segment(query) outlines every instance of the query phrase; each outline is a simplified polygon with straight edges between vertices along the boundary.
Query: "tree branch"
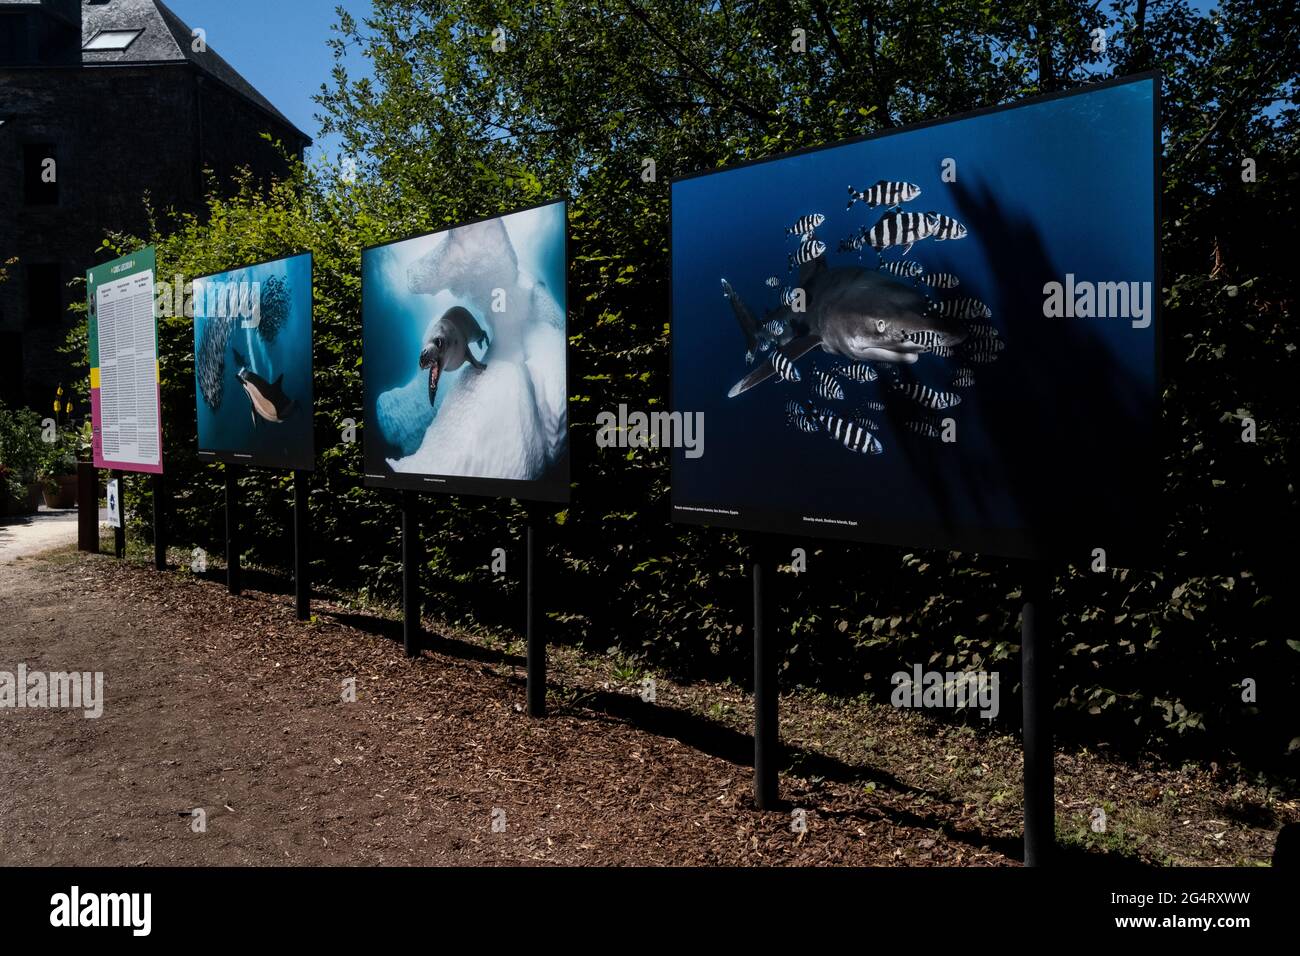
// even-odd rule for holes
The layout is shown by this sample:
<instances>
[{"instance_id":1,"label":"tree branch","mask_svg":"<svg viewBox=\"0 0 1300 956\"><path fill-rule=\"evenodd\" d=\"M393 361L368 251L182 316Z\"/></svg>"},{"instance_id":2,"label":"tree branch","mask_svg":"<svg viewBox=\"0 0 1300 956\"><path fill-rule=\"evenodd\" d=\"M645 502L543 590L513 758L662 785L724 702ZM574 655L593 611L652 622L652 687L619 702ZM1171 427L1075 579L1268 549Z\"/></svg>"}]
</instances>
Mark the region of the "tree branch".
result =
<instances>
[{"instance_id":1,"label":"tree branch","mask_svg":"<svg viewBox=\"0 0 1300 956\"><path fill-rule=\"evenodd\" d=\"M623 0L623 4L628 10L646 29L652 36L671 51L682 65L686 67L708 87L734 107L765 129L770 122L770 117L766 112L751 104L714 79L709 72L693 61L679 45L657 28L644 11L630 0Z\"/></svg>"}]
</instances>

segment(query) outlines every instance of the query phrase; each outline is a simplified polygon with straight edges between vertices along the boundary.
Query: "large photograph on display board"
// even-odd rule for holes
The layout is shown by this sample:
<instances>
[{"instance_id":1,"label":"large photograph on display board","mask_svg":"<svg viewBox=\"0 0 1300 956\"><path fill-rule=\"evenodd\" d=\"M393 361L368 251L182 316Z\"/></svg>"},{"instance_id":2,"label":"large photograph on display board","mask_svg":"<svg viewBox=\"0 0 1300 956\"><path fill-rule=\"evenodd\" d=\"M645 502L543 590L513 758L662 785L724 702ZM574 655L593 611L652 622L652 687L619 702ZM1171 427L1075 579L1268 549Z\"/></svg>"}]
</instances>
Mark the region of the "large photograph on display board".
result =
<instances>
[{"instance_id":1,"label":"large photograph on display board","mask_svg":"<svg viewBox=\"0 0 1300 956\"><path fill-rule=\"evenodd\" d=\"M1142 76L672 182L672 409L704 415L703 455L672 454L672 512L675 520L765 531L1022 556L1085 556L1104 548L1111 564L1143 557L1156 543L1159 292L1157 268L1158 80Z\"/></svg>"},{"instance_id":2,"label":"large photograph on display board","mask_svg":"<svg viewBox=\"0 0 1300 956\"><path fill-rule=\"evenodd\" d=\"M561 502L569 500L569 456L567 423L566 250L566 202L561 200L362 251L362 296L365 483L372 486L492 495Z\"/></svg>"},{"instance_id":3,"label":"large photograph on display board","mask_svg":"<svg viewBox=\"0 0 1300 956\"><path fill-rule=\"evenodd\" d=\"M163 472L160 386L155 305L155 250L147 247L87 271L88 331L94 465L99 468L151 473Z\"/></svg>"},{"instance_id":4,"label":"large photograph on display board","mask_svg":"<svg viewBox=\"0 0 1300 956\"><path fill-rule=\"evenodd\" d=\"M193 282L195 375L199 458L296 470L313 469L312 256L305 253L196 278Z\"/></svg>"}]
</instances>

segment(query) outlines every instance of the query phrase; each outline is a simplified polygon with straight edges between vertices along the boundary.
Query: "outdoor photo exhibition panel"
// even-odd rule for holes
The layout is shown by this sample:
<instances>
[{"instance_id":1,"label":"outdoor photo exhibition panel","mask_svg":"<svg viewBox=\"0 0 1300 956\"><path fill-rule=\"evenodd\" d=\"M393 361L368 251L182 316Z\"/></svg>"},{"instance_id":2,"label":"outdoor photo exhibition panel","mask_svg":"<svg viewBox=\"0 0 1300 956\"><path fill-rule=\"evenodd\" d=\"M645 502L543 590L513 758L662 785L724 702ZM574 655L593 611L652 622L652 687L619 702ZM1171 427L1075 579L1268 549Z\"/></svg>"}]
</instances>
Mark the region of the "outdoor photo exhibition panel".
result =
<instances>
[{"instance_id":1,"label":"outdoor photo exhibition panel","mask_svg":"<svg viewBox=\"0 0 1300 956\"><path fill-rule=\"evenodd\" d=\"M205 460L304 471L313 470L312 255L305 253L200 277L193 280L195 380L199 458Z\"/></svg>"},{"instance_id":2,"label":"outdoor photo exhibition panel","mask_svg":"<svg viewBox=\"0 0 1300 956\"><path fill-rule=\"evenodd\" d=\"M701 417L705 438L700 450L673 449L672 510L674 520L796 535L1084 561L1101 547L1113 566L1140 559L1158 542L1155 426L1158 418L1157 81L1144 76L677 180L672 187L672 410Z\"/></svg>"},{"instance_id":3,"label":"outdoor photo exhibition panel","mask_svg":"<svg viewBox=\"0 0 1300 956\"><path fill-rule=\"evenodd\" d=\"M567 401L566 200L558 201L363 250L362 295L365 484L370 486L422 491L477 494L561 503L570 495Z\"/></svg>"}]
</instances>

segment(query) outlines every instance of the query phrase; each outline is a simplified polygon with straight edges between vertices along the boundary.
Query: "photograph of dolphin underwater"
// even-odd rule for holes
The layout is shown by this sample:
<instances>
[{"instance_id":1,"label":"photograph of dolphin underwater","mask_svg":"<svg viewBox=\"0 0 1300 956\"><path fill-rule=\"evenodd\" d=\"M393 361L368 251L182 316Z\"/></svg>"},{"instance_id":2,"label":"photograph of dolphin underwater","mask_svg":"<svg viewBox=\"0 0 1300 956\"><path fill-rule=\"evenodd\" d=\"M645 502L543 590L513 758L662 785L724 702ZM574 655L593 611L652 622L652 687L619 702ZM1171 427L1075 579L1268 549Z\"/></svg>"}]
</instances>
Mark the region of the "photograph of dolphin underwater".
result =
<instances>
[{"instance_id":1,"label":"photograph of dolphin underwater","mask_svg":"<svg viewBox=\"0 0 1300 956\"><path fill-rule=\"evenodd\" d=\"M672 185L672 409L705 414L705 455L672 454L673 519L749 529L1031 557L1058 554L1082 559L1095 548L1136 556L1149 548L1156 495L1157 343L1155 80L1145 77L675 180Z\"/></svg>"},{"instance_id":2,"label":"photograph of dolphin underwater","mask_svg":"<svg viewBox=\"0 0 1300 956\"><path fill-rule=\"evenodd\" d=\"M492 495L561 502L569 499L569 457L567 420L566 243L566 200L559 201L362 250L362 289L365 482L373 486Z\"/></svg>"},{"instance_id":3,"label":"photograph of dolphin underwater","mask_svg":"<svg viewBox=\"0 0 1300 956\"><path fill-rule=\"evenodd\" d=\"M314 469L312 325L312 254L304 253L193 279L196 402L200 458L269 467L308 471Z\"/></svg>"}]
</instances>

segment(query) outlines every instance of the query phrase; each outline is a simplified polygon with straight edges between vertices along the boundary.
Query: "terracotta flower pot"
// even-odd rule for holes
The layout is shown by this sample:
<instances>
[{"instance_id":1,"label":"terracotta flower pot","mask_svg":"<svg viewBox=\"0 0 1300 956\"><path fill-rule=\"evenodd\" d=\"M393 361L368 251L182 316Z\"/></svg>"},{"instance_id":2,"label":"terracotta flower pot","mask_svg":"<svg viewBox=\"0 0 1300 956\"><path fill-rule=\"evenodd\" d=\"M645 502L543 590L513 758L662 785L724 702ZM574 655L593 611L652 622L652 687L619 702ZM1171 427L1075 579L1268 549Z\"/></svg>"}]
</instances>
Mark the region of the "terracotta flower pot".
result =
<instances>
[{"instance_id":1,"label":"terracotta flower pot","mask_svg":"<svg viewBox=\"0 0 1300 956\"><path fill-rule=\"evenodd\" d=\"M55 479L57 485L53 492L47 485L43 490L44 500L47 508L54 509L67 509L77 506L77 475L62 475Z\"/></svg>"}]
</instances>

